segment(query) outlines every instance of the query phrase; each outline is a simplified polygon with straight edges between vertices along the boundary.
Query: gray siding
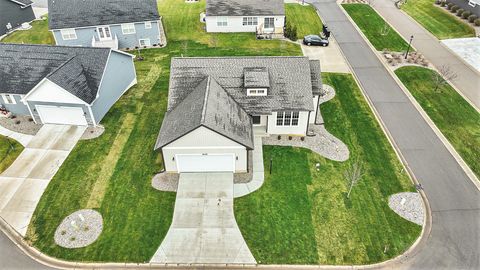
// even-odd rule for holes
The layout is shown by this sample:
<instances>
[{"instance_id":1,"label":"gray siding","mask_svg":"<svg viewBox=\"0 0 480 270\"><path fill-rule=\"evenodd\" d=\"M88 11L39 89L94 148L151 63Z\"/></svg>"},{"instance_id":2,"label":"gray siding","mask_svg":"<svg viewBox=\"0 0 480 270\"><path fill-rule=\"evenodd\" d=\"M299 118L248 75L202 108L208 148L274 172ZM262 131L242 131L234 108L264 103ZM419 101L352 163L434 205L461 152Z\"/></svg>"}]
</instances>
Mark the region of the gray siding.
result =
<instances>
[{"instance_id":1,"label":"gray siding","mask_svg":"<svg viewBox=\"0 0 480 270\"><path fill-rule=\"evenodd\" d=\"M121 25L110 25L113 38L116 34L119 44L119 49L133 48L139 45L139 39L149 38L151 42L151 45L163 43L160 39L159 25L157 21L152 21L152 29L145 29L145 25L143 22L139 23L135 23L136 33L124 35L122 32ZM96 27L89 27L87 28L80 28L76 29L77 39L73 40L63 40L61 35L60 30L53 30L53 34L54 34L57 45L78 46L83 46L90 47L92 44L92 39L94 36L97 41L98 39L98 35L96 31ZM160 31L164 31L161 28Z\"/></svg>"},{"instance_id":2,"label":"gray siding","mask_svg":"<svg viewBox=\"0 0 480 270\"><path fill-rule=\"evenodd\" d=\"M109 58L101 85L98 93L99 97L93 102L91 108L96 122L99 123L100 121L117 100L121 97L126 89L136 78L132 57L118 52L112 51Z\"/></svg>"},{"instance_id":3,"label":"gray siding","mask_svg":"<svg viewBox=\"0 0 480 270\"><path fill-rule=\"evenodd\" d=\"M20 5L9 1L5 1L1 0L0 3L0 36L4 35L7 31L6 25L9 23L11 24L13 28L19 27L22 23L31 21L35 19L35 14L34 16L33 10L31 6L22 9Z\"/></svg>"},{"instance_id":4,"label":"gray siding","mask_svg":"<svg viewBox=\"0 0 480 270\"><path fill-rule=\"evenodd\" d=\"M76 107L80 107L84 110L83 111L86 116L86 118L88 125L93 125L93 121L92 120L87 106L80 104L63 103L53 102L44 102L28 101L29 106L32 111L33 117L37 123L41 123L41 121L38 113L35 108L35 105L42 105L55 106Z\"/></svg>"},{"instance_id":5,"label":"gray siding","mask_svg":"<svg viewBox=\"0 0 480 270\"><path fill-rule=\"evenodd\" d=\"M29 115L28 107L21 101L22 96L20 95L15 95L9 94L12 96L13 96L16 102L16 104L5 104L5 103L2 97L0 95L0 102L1 106L5 107L6 109L14 114L23 115Z\"/></svg>"}]
</instances>

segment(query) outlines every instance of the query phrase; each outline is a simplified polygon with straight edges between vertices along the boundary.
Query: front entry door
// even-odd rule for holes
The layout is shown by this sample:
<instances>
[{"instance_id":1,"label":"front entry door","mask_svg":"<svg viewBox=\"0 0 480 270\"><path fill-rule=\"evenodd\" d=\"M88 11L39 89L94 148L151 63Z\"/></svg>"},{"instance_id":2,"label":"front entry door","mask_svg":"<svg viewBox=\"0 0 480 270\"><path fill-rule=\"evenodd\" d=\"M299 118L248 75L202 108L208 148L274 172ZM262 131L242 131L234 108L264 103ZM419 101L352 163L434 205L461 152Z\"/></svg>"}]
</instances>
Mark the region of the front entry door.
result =
<instances>
[{"instance_id":1,"label":"front entry door","mask_svg":"<svg viewBox=\"0 0 480 270\"><path fill-rule=\"evenodd\" d=\"M264 28L267 29L273 29L274 27L274 18L272 17L268 17L264 18Z\"/></svg>"},{"instance_id":2,"label":"front entry door","mask_svg":"<svg viewBox=\"0 0 480 270\"><path fill-rule=\"evenodd\" d=\"M111 40L111 32L109 27L107 26L103 27L98 27L97 29L100 41L101 40Z\"/></svg>"}]
</instances>

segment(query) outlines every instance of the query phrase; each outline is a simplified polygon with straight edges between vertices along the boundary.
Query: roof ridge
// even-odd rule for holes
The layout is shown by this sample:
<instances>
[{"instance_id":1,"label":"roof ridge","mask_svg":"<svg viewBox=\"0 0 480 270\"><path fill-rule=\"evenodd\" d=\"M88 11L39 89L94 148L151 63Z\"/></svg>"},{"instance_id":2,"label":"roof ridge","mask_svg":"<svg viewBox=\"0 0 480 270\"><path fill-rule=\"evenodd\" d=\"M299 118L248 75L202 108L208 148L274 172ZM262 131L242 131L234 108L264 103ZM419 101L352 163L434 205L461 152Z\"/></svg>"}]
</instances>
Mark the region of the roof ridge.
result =
<instances>
[{"instance_id":1,"label":"roof ridge","mask_svg":"<svg viewBox=\"0 0 480 270\"><path fill-rule=\"evenodd\" d=\"M205 93L203 103L202 113L200 122L203 124L205 123L205 118L207 106L208 98L210 90L210 88L211 76L207 76L207 81Z\"/></svg>"},{"instance_id":2,"label":"roof ridge","mask_svg":"<svg viewBox=\"0 0 480 270\"><path fill-rule=\"evenodd\" d=\"M192 59L238 59L242 58L244 59L249 58L253 59L266 58L305 58L309 59L308 58L307 56L221 56L209 57L205 56L191 57L182 57L178 56L176 57L172 57L172 59L187 59L185 60Z\"/></svg>"},{"instance_id":3,"label":"roof ridge","mask_svg":"<svg viewBox=\"0 0 480 270\"><path fill-rule=\"evenodd\" d=\"M70 62L75 58L78 56L76 55L74 55L59 66L53 70L48 74L44 77L47 78L51 76L57 72L63 67ZM83 69L83 66L82 67Z\"/></svg>"},{"instance_id":4,"label":"roof ridge","mask_svg":"<svg viewBox=\"0 0 480 270\"><path fill-rule=\"evenodd\" d=\"M37 47L41 47L66 48L71 48L87 50L112 50L114 49L103 47L92 47L74 46L62 45L42 44L34 44L14 43L1 43L0 41L0 46L12 46Z\"/></svg>"}]
</instances>

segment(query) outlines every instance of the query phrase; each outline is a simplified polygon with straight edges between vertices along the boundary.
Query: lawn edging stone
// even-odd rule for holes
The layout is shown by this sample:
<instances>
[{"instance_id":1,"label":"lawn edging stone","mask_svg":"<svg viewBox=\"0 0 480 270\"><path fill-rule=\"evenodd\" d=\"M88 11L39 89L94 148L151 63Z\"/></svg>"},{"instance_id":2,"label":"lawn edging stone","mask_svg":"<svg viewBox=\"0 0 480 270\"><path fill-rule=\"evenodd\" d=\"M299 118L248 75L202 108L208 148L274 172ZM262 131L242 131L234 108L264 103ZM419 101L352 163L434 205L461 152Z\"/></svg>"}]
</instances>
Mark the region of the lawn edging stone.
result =
<instances>
[{"instance_id":1,"label":"lawn edging stone","mask_svg":"<svg viewBox=\"0 0 480 270\"><path fill-rule=\"evenodd\" d=\"M88 246L97 240L103 229L103 219L100 213L91 209L84 209L75 212L66 217L57 228L54 238L56 244L62 247L71 249L74 248L80 248Z\"/></svg>"}]
</instances>

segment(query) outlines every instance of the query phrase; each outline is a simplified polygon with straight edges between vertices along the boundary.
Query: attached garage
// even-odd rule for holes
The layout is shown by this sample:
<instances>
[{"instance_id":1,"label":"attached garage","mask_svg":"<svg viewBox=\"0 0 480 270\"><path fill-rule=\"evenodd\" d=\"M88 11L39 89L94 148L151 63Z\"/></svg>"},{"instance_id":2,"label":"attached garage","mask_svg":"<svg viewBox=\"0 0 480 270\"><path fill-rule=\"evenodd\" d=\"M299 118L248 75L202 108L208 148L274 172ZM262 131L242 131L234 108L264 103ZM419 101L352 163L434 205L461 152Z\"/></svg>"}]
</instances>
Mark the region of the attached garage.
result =
<instances>
[{"instance_id":1,"label":"attached garage","mask_svg":"<svg viewBox=\"0 0 480 270\"><path fill-rule=\"evenodd\" d=\"M79 107L53 106L41 105L35 105L37 111L41 121L44 124L56 124L79 125L87 125L87 121L83 109Z\"/></svg>"},{"instance_id":2,"label":"attached garage","mask_svg":"<svg viewBox=\"0 0 480 270\"><path fill-rule=\"evenodd\" d=\"M177 167L179 173L186 172L235 172L235 155L232 153L220 154L210 154L206 153L204 154L179 154L175 155Z\"/></svg>"}]
</instances>

